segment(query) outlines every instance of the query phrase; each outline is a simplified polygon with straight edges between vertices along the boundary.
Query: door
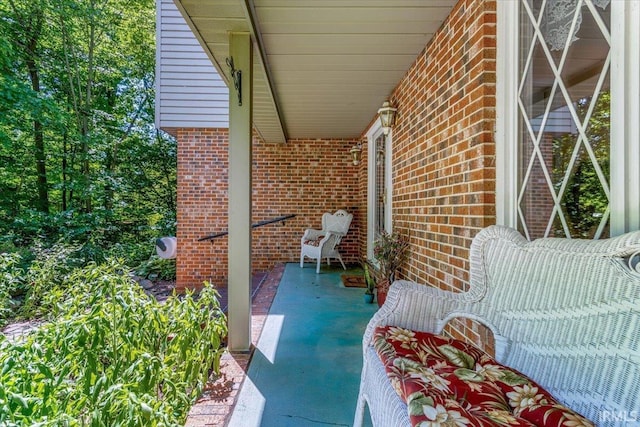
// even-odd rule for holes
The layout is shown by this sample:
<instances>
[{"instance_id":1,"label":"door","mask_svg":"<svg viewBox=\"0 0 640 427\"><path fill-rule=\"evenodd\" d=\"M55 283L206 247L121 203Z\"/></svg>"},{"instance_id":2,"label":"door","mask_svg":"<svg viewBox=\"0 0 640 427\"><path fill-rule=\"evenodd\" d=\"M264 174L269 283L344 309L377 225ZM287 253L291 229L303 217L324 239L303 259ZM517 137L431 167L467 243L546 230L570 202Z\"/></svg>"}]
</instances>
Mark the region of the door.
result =
<instances>
[{"instance_id":1,"label":"door","mask_svg":"<svg viewBox=\"0 0 640 427\"><path fill-rule=\"evenodd\" d=\"M391 134L385 136L378 122L368 135L368 215L367 252L370 259L373 257L373 243L377 237L384 232L391 233L391 211L392 194L391 165Z\"/></svg>"}]
</instances>

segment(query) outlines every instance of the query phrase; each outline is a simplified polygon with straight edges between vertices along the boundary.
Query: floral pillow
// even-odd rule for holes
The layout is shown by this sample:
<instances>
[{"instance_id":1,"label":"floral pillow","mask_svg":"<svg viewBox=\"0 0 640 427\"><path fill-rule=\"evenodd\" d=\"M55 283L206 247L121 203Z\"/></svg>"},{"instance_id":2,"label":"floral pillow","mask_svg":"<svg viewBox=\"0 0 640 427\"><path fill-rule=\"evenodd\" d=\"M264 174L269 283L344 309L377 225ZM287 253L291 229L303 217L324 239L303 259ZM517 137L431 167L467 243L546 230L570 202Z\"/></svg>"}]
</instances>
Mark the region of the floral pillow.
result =
<instances>
[{"instance_id":1,"label":"floral pillow","mask_svg":"<svg viewBox=\"0 0 640 427\"><path fill-rule=\"evenodd\" d=\"M374 339L374 346L385 367L388 376L394 389L407 404L412 426L425 427L450 426L539 426L594 427L593 423L558 402L547 392L528 377L499 363L478 348L460 341L437 335L390 326L376 328Z\"/></svg>"},{"instance_id":2,"label":"floral pillow","mask_svg":"<svg viewBox=\"0 0 640 427\"><path fill-rule=\"evenodd\" d=\"M304 244L307 245L318 247L319 246L321 241L324 237L325 236L320 236L315 240L306 240L305 239Z\"/></svg>"}]
</instances>

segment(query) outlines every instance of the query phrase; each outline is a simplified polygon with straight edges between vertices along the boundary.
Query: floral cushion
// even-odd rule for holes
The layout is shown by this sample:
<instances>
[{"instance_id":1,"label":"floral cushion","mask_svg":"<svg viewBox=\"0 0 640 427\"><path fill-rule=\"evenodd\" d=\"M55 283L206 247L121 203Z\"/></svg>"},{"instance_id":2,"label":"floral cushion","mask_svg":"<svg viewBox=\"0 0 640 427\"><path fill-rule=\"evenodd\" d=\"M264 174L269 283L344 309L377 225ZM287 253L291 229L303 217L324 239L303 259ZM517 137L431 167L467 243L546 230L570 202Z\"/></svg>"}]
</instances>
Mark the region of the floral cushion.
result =
<instances>
[{"instance_id":1,"label":"floral cushion","mask_svg":"<svg viewBox=\"0 0 640 427\"><path fill-rule=\"evenodd\" d=\"M388 376L394 389L407 404L412 426L426 427L447 426L541 426L594 427L593 423L559 403L539 385L519 372L502 365L478 348L460 341L437 335L390 326L376 328L374 339L374 346L384 365Z\"/></svg>"},{"instance_id":2,"label":"floral cushion","mask_svg":"<svg viewBox=\"0 0 640 427\"><path fill-rule=\"evenodd\" d=\"M306 240L305 239L304 244L307 245L318 247L319 246L321 241L324 237L325 236L319 236L317 240Z\"/></svg>"}]
</instances>

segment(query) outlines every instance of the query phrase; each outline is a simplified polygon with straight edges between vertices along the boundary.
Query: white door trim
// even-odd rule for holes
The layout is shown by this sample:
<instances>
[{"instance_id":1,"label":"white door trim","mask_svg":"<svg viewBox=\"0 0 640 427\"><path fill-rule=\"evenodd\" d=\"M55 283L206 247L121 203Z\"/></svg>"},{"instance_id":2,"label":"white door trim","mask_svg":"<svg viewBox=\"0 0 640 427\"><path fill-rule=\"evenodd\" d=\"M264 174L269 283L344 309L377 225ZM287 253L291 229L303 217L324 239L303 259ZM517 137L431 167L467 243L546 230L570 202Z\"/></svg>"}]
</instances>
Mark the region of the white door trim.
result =
<instances>
[{"instance_id":1,"label":"white door trim","mask_svg":"<svg viewBox=\"0 0 640 427\"><path fill-rule=\"evenodd\" d=\"M383 133L379 117L370 128L366 135L367 141L367 227L367 259L373 259L373 243L375 239L375 202L375 180L376 158L375 141ZM390 233L392 229L392 191L393 187L392 182L392 156L391 142L392 133L386 136L385 147L385 216L384 220L385 228Z\"/></svg>"}]
</instances>

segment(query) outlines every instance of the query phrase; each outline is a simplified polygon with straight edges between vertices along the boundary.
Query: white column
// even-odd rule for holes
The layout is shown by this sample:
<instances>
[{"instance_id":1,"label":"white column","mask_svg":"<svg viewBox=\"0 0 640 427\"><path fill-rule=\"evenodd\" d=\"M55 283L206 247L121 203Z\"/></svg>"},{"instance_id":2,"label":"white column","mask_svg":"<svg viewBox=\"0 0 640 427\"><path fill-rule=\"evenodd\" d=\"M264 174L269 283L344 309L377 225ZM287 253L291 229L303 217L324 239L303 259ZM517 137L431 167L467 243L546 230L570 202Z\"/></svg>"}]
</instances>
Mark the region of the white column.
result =
<instances>
[{"instance_id":1,"label":"white column","mask_svg":"<svg viewBox=\"0 0 640 427\"><path fill-rule=\"evenodd\" d=\"M517 93L519 48L518 43L518 1L498 1L497 6L497 49L496 72L496 123L495 127L496 163L496 224L517 228L517 202L518 194L517 181L518 149L519 139L517 122L518 118Z\"/></svg>"},{"instance_id":2,"label":"white column","mask_svg":"<svg viewBox=\"0 0 640 427\"><path fill-rule=\"evenodd\" d=\"M614 236L629 231L640 230L640 130L638 126L640 122L640 28L640 3L636 1L612 1L611 6L611 46L612 52L611 75L611 217L610 235Z\"/></svg>"},{"instance_id":3,"label":"white column","mask_svg":"<svg viewBox=\"0 0 640 427\"><path fill-rule=\"evenodd\" d=\"M234 79L230 78L229 91L229 200L228 218L229 228L228 245L228 319L229 333L228 346L231 351L248 351L251 344L251 257L252 157L252 47L249 33L230 33L230 54L235 70L241 71L241 106L238 92L234 86Z\"/></svg>"}]
</instances>

